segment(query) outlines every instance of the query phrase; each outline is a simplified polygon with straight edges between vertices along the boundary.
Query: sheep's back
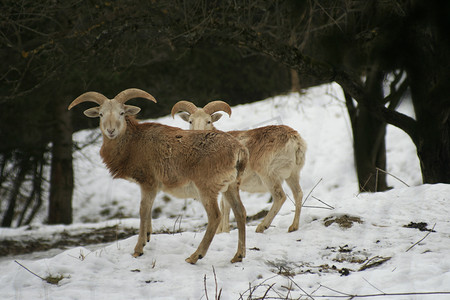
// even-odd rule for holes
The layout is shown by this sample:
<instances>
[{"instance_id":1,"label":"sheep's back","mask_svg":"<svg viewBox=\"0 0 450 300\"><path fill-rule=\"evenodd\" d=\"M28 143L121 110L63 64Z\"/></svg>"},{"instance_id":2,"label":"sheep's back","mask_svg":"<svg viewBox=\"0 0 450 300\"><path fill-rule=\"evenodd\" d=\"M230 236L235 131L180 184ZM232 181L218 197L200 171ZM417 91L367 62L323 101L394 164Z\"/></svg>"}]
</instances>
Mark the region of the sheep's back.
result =
<instances>
[{"instance_id":1,"label":"sheep's back","mask_svg":"<svg viewBox=\"0 0 450 300\"><path fill-rule=\"evenodd\" d=\"M145 130L139 130L139 145L135 145L136 151L140 152L145 151L146 155L145 162L141 162L143 167L145 164L147 170L153 170L154 176L160 177L169 184L176 184L183 178L187 178L191 180L196 180L199 178L211 178L228 171L235 171L235 162L239 151L243 146L233 137L225 132L217 131L204 131L182 130L177 128L155 123L144 123ZM158 160L159 164L151 163Z\"/></svg>"}]
</instances>

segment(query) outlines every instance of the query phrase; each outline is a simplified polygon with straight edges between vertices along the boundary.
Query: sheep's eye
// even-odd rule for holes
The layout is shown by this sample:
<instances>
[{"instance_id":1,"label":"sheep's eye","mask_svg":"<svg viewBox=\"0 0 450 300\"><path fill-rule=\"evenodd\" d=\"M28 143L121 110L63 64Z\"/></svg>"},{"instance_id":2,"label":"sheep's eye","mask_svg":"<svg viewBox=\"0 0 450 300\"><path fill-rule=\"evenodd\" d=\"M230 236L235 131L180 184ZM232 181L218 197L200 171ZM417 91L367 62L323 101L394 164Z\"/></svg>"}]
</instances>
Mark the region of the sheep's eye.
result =
<instances>
[{"instance_id":1,"label":"sheep's eye","mask_svg":"<svg viewBox=\"0 0 450 300\"><path fill-rule=\"evenodd\" d=\"M192 121L190 119L189 124L192 124Z\"/></svg>"},{"instance_id":2,"label":"sheep's eye","mask_svg":"<svg viewBox=\"0 0 450 300\"><path fill-rule=\"evenodd\" d=\"M207 121L207 124L211 124L211 121Z\"/></svg>"},{"instance_id":3,"label":"sheep's eye","mask_svg":"<svg viewBox=\"0 0 450 300\"><path fill-rule=\"evenodd\" d=\"M103 113L99 113L99 116L102 117L103 117Z\"/></svg>"},{"instance_id":4,"label":"sheep's eye","mask_svg":"<svg viewBox=\"0 0 450 300\"><path fill-rule=\"evenodd\" d=\"M120 114L122 116L126 113L123 111L121 111Z\"/></svg>"}]
</instances>

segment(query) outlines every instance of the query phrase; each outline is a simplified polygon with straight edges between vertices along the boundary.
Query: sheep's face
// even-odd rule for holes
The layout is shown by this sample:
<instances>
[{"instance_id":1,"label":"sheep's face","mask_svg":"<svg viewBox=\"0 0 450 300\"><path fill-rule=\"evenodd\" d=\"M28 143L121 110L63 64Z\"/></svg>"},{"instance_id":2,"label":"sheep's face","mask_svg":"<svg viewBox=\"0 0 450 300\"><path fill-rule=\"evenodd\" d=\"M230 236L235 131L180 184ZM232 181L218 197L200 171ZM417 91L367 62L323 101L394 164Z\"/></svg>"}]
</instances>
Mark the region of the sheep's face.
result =
<instances>
[{"instance_id":1,"label":"sheep's face","mask_svg":"<svg viewBox=\"0 0 450 300\"><path fill-rule=\"evenodd\" d=\"M181 118L185 121L188 122L191 130L210 130L214 129L213 123L217 121L221 118L222 114L218 113L213 114L211 115L204 112L203 109L198 109L198 110L191 114L184 113L180 114Z\"/></svg>"},{"instance_id":2,"label":"sheep's face","mask_svg":"<svg viewBox=\"0 0 450 300\"><path fill-rule=\"evenodd\" d=\"M110 139L115 139L124 133L126 129L126 116L135 115L140 111L140 108L135 106L127 105L118 102L114 99L107 101L100 106L91 108L83 112L87 117L100 117L100 128L104 136Z\"/></svg>"}]
</instances>

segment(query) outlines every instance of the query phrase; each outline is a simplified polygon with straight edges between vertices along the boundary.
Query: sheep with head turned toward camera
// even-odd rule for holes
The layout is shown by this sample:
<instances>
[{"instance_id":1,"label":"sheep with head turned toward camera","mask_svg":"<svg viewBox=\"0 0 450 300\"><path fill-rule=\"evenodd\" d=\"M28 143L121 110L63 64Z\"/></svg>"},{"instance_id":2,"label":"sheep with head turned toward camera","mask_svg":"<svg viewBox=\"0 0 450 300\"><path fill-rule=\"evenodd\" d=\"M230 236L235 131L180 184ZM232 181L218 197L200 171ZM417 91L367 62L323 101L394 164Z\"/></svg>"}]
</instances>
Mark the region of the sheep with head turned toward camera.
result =
<instances>
[{"instance_id":1,"label":"sheep with head turned toward camera","mask_svg":"<svg viewBox=\"0 0 450 300\"><path fill-rule=\"evenodd\" d=\"M221 217L217 199L220 192L225 194L236 217L238 225L238 249L231 262L241 261L245 256L245 223L246 213L240 199L238 187L240 179L248 160L248 151L231 135L221 132L184 130L156 123L139 123L134 116L140 111L139 107L124 104L132 98L142 98L155 102L155 98L143 90L135 89L128 89L121 92L112 100L97 92L87 92L78 97L69 105L69 109L83 102L94 102L100 105L86 110L84 114L89 117L100 117L100 128L103 135L103 143L99 153L114 178L122 178L137 183L141 190L140 215L140 224L138 240L134 250L134 257L142 255L145 244L150 241L152 204L158 191L163 191L180 198L195 198L201 201L207 213L208 222L205 234L197 250L185 260L192 264L204 257L220 223Z\"/></svg>"},{"instance_id":2,"label":"sheep with head turned toward camera","mask_svg":"<svg viewBox=\"0 0 450 300\"><path fill-rule=\"evenodd\" d=\"M228 132L239 140L249 150L249 163L241 179L240 190L254 193L271 192L273 203L268 213L257 227L255 232L262 232L268 228L286 200L286 196L282 185L285 180L292 191L295 201L295 208L294 219L288 230L290 232L298 230L302 203L303 193L299 182L300 178L300 172L305 163L306 143L296 130L284 125L273 125L254 129ZM181 118L190 123L190 129L201 130L216 130L213 124L222 116L215 112L224 111L231 115L231 107L224 101L214 101L207 104L203 109L188 101L179 101L173 107L171 113L173 118L176 113L181 112ZM229 232L229 213L230 209L226 202L222 200L221 204L222 216L222 221L217 232Z\"/></svg>"}]
</instances>

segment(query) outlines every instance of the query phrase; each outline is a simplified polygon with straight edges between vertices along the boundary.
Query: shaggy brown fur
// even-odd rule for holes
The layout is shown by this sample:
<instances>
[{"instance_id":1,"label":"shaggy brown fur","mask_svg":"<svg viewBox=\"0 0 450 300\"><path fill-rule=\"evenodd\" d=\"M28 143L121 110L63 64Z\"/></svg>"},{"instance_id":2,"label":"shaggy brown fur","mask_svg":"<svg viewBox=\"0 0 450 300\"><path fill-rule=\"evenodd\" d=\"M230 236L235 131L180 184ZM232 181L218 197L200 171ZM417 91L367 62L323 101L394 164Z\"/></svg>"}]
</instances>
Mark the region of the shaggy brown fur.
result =
<instances>
[{"instance_id":1,"label":"shaggy brown fur","mask_svg":"<svg viewBox=\"0 0 450 300\"><path fill-rule=\"evenodd\" d=\"M289 228L289 232L298 230L302 203L303 193L299 183L301 170L305 162L306 144L297 131L287 126L281 125L275 125L242 131L232 131L228 132L239 140L249 150L249 164L242 177L240 189L244 191L257 193L270 192L274 201L271 208L263 220L257 227L256 232L262 232L268 228L286 200L286 196L282 186L284 180L292 190L295 201L295 212L293 222ZM220 119L215 114L209 115L200 108L193 109L194 104L185 101L180 105L175 104L176 109L172 109L172 116L183 107L191 108L186 114L182 115L183 120L189 121L191 129L205 129L216 130L212 123ZM222 220L217 232L229 232L229 214L230 208L223 200L221 204ZM222 110L232 112L229 107L225 109L222 103Z\"/></svg>"},{"instance_id":2,"label":"shaggy brown fur","mask_svg":"<svg viewBox=\"0 0 450 300\"><path fill-rule=\"evenodd\" d=\"M219 225L221 217L217 199L219 193L224 192L237 218L239 235L238 249L231 262L241 261L245 254L245 223L246 213L239 196L239 183L248 161L248 151L230 134L217 131L188 131L156 123L139 123L133 116L140 110L136 107L130 106L115 100L100 100L100 106L86 110L85 114L90 117L100 116L100 125L103 135L103 144L100 151L102 159L114 178L123 178L139 184L141 191L140 220L139 236L134 253L135 257L142 255L145 244L150 240L151 228L151 213L153 202L158 191L164 191L180 198L195 198L201 201L207 213L208 221L206 232L198 248L186 261L193 264L205 255ZM74 100L75 105L84 101L89 101L92 94L86 93Z\"/></svg>"}]
</instances>

